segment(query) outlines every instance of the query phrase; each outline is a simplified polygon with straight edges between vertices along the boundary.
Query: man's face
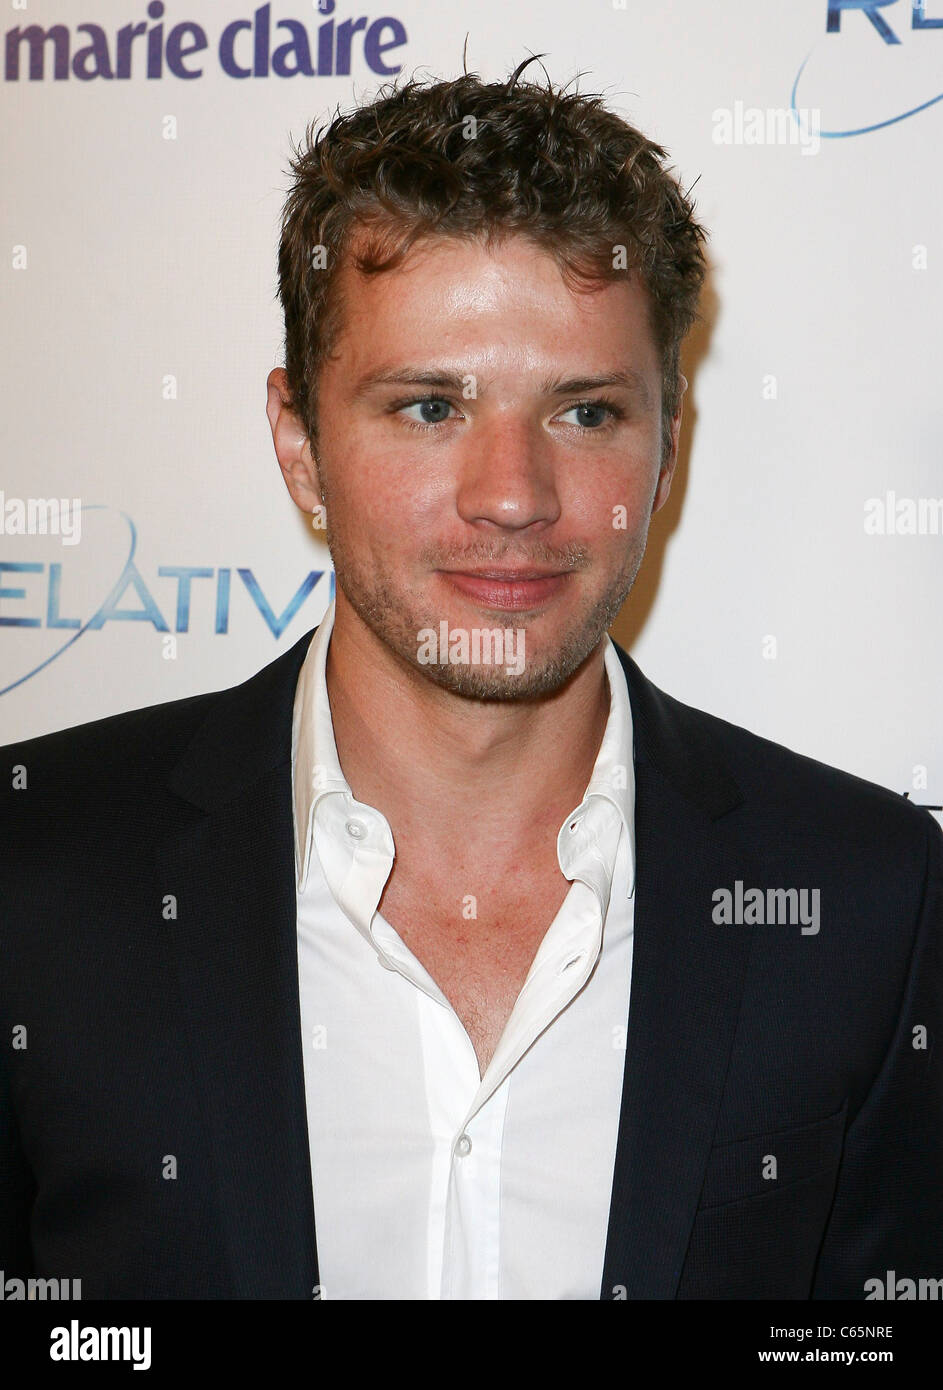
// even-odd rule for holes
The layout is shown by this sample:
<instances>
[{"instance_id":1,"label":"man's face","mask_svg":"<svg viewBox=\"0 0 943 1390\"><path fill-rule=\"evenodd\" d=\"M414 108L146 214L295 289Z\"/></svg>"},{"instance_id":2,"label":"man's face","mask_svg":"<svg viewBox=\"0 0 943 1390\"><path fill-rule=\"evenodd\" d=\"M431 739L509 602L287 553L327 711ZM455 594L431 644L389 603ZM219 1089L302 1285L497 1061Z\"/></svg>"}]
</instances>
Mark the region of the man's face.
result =
<instances>
[{"instance_id":1,"label":"man's face","mask_svg":"<svg viewBox=\"0 0 943 1390\"><path fill-rule=\"evenodd\" d=\"M481 244L434 237L414 247L397 269L367 278L343 266L344 325L318 382L318 469L337 584L337 621L352 622L422 676L464 697L511 700L546 695L559 687L591 654L617 614L637 575L652 514L666 500L676 456L680 411L673 424L670 453L662 465L661 369L648 322L646 293L633 277L585 294L568 290L551 255L517 235L486 251ZM523 669L514 674L506 666L430 660L422 630L440 633L443 620L450 632L502 628L525 632ZM313 493L288 479L295 501L310 511ZM314 477L306 445L304 464Z\"/></svg>"}]
</instances>

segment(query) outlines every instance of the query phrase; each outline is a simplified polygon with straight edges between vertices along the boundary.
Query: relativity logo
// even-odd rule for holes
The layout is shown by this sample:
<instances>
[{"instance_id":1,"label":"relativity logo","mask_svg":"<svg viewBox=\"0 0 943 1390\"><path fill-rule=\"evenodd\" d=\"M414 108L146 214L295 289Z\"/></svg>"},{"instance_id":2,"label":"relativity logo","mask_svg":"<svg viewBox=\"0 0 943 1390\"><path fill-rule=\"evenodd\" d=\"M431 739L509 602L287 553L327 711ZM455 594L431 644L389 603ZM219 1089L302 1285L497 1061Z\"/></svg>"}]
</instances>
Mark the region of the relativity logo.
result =
<instances>
[{"instance_id":1,"label":"relativity logo","mask_svg":"<svg viewBox=\"0 0 943 1390\"><path fill-rule=\"evenodd\" d=\"M823 0L825 32L800 65L792 86L791 109L795 114L811 105L822 111L821 139L837 139L870 133L896 124L943 101L943 0ZM801 82L803 108L798 107Z\"/></svg>"},{"instance_id":2,"label":"relativity logo","mask_svg":"<svg viewBox=\"0 0 943 1390\"><path fill-rule=\"evenodd\" d=\"M115 622L148 624L168 642L192 629L223 637L230 632L231 620L254 610L277 641L322 579L329 583L329 600L334 598L334 569L309 571L285 598L284 581L278 580L280 609L271 599L272 583L265 590L251 567L184 564L159 565L147 578L136 562L137 528L127 513L105 506L84 504L71 522L82 541L64 557L60 541L46 540L47 532L14 529L16 549L4 538L0 557L0 643L7 642L9 629L36 631L24 671L12 675L8 653L3 659L0 697L38 674L87 633L94 633Z\"/></svg>"}]
</instances>

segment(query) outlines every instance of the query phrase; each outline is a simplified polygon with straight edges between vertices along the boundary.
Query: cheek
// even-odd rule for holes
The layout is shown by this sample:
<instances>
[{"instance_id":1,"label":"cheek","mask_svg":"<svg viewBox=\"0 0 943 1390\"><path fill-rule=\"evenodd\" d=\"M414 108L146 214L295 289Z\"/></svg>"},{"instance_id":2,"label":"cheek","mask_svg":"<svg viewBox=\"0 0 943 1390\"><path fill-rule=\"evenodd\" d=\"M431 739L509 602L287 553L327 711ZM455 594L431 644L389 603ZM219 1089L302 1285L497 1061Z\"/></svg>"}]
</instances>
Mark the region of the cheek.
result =
<instances>
[{"instance_id":1,"label":"cheek","mask_svg":"<svg viewBox=\"0 0 943 1390\"><path fill-rule=\"evenodd\" d=\"M344 535L357 538L359 547L379 554L414 548L437 536L455 508L449 478L422 469L401 450L383 451L369 438L347 437L341 447L325 448L325 456L331 459L330 496L333 504L334 524Z\"/></svg>"},{"instance_id":2,"label":"cheek","mask_svg":"<svg viewBox=\"0 0 943 1390\"><path fill-rule=\"evenodd\" d=\"M572 488L563 500L563 521L582 530L599 545L617 550L624 548L626 539L643 531L648 523L655 480L651 469L639 467L628 473L623 465L606 469L584 470L579 487Z\"/></svg>"}]
</instances>

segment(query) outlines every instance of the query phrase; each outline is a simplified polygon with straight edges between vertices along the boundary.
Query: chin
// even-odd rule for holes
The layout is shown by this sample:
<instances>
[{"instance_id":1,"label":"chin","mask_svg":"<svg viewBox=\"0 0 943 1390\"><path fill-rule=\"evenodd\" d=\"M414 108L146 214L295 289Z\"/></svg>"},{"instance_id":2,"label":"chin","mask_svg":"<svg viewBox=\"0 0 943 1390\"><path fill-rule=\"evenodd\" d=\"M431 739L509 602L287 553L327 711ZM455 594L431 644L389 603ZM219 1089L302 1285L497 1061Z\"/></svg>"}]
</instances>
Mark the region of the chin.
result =
<instances>
[{"instance_id":1,"label":"chin","mask_svg":"<svg viewBox=\"0 0 943 1390\"><path fill-rule=\"evenodd\" d=\"M584 650L585 641L578 648L570 644L556 652L537 657L529 656L526 663L518 663L511 667L462 663L421 663L411 654L411 660L415 670L434 685L459 697L478 702L520 703L539 700L553 695L568 682L596 644Z\"/></svg>"}]
</instances>

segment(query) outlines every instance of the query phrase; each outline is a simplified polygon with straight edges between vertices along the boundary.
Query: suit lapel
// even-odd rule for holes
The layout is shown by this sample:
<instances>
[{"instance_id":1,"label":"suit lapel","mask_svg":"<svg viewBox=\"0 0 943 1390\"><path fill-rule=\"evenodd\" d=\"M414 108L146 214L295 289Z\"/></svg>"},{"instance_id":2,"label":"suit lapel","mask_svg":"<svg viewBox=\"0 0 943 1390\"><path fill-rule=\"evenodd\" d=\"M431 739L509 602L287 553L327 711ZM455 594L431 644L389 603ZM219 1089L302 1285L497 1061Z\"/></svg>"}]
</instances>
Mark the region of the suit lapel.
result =
<instances>
[{"instance_id":1,"label":"suit lapel","mask_svg":"<svg viewBox=\"0 0 943 1390\"><path fill-rule=\"evenodd\" d=\"M695 715L648 682L632 659L618 649L628 679L635 737L636 805L636 892L633 967L622 1100L601 1298L668 1299L675 1297L710 1148L735 1029L751 934L745 927L729 933L711 929L712 892L730 879L730 842L717 828L722 816L742 802L742 793L717 759Z\"/></svg>"},{"instance_id":2,"label":"suit lapel","mask_svg":"<svg viewBox=\"0 0 943 1390\"><path fill-rule=\"evenodd\" d=\"M205 1195L223 1242L220 1284L235 1298L312 1298L318 1277L305 1101L297 967L295 877L291 797L291 715L296 681L311 632L290 650L243 685L221 693L169 780L173 791L204 810L203 819L180 830L160 848L168 888L178 899L174 954L187 1018L187 1046L206 1117L211 1166Z\"/></svg>"},{"instance_id":3,"label":"suit lapel","mask_svg":"<svg viewBox=\"0 0 943 1390\"><path fill-rule=\"evenodd\" d=\"M311 1298L318 1279L298 992L295 880L291 794L291 719L296 683L313 631L241 686L220 693L169 778L171 789L205 813L160 846L169 892L178 898L174 953L186 1009L188 1050L206 1113L213 1171L206 1190L225 1240L223 1280L238 1298ZM622 1101L601 1297L672 1298L676 1292L720 1102L744 976L750 932L708 932L712 892L730 879L730 848L717 833L717 822L743 799L689 711L648 682L632 659L617 646L628 679L635 738L636 806L636 913L632 987Z\"/></svg>"}]
</instances>

